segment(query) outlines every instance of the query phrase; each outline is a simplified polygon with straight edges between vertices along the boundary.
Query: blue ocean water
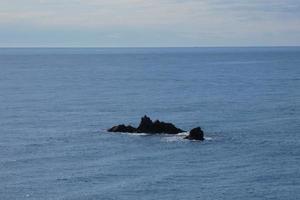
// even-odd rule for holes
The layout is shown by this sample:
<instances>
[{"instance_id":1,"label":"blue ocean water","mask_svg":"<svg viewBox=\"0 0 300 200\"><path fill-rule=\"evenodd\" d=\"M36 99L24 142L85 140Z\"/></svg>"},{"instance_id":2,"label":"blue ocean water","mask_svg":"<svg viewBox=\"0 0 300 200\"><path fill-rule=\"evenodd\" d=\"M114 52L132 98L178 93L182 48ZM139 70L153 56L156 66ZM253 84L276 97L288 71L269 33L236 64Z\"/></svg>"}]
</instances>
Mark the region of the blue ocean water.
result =
<instances>
[{"instance_id":1,"label":"blue ocean water","mask_svg":"<svg viewBox=\"0 0 300 200\"><path fill-rule=\"evenodd\" d=\"M28 49L0 49L0 200L25 199L61 200L78 199L125 200L140 199L146 200L217 199L227 200L238 199L254 199L291 200L300 199L300 47L275 47L271 48L154 48ZM105 131L109 127L123 122L137 126L144 113L155 119L172 122L185 131L200 125L205 132L207 140L203 142L184 141L181 136L112 134Z\"/></svg>"}]
</instances>

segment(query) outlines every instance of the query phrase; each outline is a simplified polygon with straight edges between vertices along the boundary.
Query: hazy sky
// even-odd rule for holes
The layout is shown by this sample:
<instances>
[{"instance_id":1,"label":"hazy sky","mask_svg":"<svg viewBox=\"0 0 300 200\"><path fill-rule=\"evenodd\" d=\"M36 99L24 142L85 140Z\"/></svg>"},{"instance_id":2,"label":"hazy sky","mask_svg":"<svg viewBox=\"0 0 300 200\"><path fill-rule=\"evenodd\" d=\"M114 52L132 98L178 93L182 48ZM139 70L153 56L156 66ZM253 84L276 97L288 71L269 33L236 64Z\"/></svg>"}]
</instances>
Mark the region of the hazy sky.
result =
<instances>
[{"instance_id":1,"label":"hazy sky","mask_svg":"<svg viewBox=\"0 0 300 200\"><path fill-rule=\"evenodd\" d=\"M0 46L4 47L23 46L88 46L92 47L137 46L246 46L287 45L300 45L300 0L0 0Z\"/></svg>"}]
</instances>

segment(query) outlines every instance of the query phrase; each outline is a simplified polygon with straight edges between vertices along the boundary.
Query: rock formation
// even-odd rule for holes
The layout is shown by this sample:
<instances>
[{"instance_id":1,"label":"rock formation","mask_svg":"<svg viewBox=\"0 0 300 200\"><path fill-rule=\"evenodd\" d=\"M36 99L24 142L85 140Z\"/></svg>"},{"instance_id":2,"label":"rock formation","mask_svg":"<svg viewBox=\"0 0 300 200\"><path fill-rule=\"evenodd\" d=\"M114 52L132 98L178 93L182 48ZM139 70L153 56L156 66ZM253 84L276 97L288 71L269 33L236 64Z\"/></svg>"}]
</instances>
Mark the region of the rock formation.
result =
<instances>
[{"instance_id":1,"label":"rock formation","mask_svg":"<svg viewBox=\"0 0 300 200\"><path fill-rule=\"evenodd\" d=\"M199 127L193 129L188 133L190 134L183 139L195 140L199 140L203 141L204 139L204 134L201 128Z\"/></svg>"},{"instance_id":2,"label":"rock formation","mask_svg":"<svg viewBox=\"0 0 300 200\"><path fill-rule=\"evenodd\" d=\"M161 121L157 120L153 122L150 118L145 115L141 120L140 124L137 129L138 132L141 133L158 133L175 134L179 133L184 132L184 131L176 127L171 123L159 122Z\"/></svg>"},{"instance_id":3,"label":"rock formation","mask_svg":"<svg viewBox=\"0 0 300 200\"><path fill-rule=\"evenodd\" d=\"M141 118L141 121L138 127L138 128L133 127L129 125L130 126L121 125L115 126L107 130L110 132L118 132L137 133L143 133L160 134L164 133L165 134L177 134L183 132L185 132L184 131L178 128L171 123L162 122L158 120L157 120L153 122L150 118L145 115L145 116Z\"/></svg>"},{"instance_id":4,"label":"rock formation","mask_svg":"<svg viewBox=\"0 0 300 200\"><path fill-rule=\"evenodd\" d=\"M129 125L127 126L123 124L115 126L109 129L108 128L108 132L113 132L132 133L139 133L160 134L177 134L185 131L181 130L171 123L162 122L158 120L157 120L153 122L149 117L145 115L146 116L142 117L139 125L137 128ZM198 128L195 128L190 131L188 136L184 137L184 139L194 140L198 140L203 141L204 139L204 134L201 128L197 127Z\"/></svg>"}]
</instances>

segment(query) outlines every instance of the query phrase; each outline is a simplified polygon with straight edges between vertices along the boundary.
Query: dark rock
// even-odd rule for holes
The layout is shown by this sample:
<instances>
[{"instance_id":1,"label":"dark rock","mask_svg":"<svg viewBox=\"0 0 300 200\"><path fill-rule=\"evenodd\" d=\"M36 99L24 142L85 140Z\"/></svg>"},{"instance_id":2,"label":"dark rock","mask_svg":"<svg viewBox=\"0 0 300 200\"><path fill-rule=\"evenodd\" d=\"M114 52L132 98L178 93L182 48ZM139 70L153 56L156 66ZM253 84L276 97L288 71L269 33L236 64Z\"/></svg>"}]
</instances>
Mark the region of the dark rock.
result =
<instances>
[{"instance_id":1,"label":"dark rock","mask_svg":"<svg viewBox=\"0 0 300 200\"><path fill-rule=\"evenodd\" d=\"M137 128L130 126L121 125L115 126L107 130L110 132L119 132L138 133L144 133L159 134L163 133L168 134L175 134L179 133L184 132L184 131L176 127L172 124L171 123L161 122L158 120L157 119L154 123L149 117L145 116L141 118L141 121L138 127L139 128Z\"/></svg>"},{"instance_id":2,"label":"dark rock","mask_svg":"<svg viewBox=\"0 0 300 200\"><path fill-rule=\"evenodd\" d=\"M184 139L195 140L199 140L203 141L204 139L204 134L201 128L199 127L192 129L189 134L189 135L184 138Z\"/></svg>"},{"instance_id":3,"label":"dark rock","mask_svg":"<svg viewBox=\"0 0 300 200\"><path fill-rule=\"evenodd\" d=\"M153 126L153 122L152 121L149 117L145 115L146 116L142 117L139 125L137 129L139 132L143 132L146 133L151 132Z\"/></svg>"},{"instance_id":4,"label":"dark rock","mask_svg":"<svg viewBox=\"0 0 300 200\"><path fill-rule=\"evenodd\" d=\"M136 133L137 131L137 129L131 126L130 125L126 126L124 124L120 124L122 125L115 126L107 130L110 132L119 132Z\"/></svg>"},{"instance_id":5,"label":"dark rock","mask_svg":"<svg viewBox=\"0 0 300 200\"><path fill-rule=\"evenodd\" d=\"M174 126L173 124L169 123L161 122L158 120L157 120L154 122L148 117L145 115L146 116L142 117L140 124L137 129L138 132L141 133L156 133L161 134L159 133L171 134L175 134L179 133L184 132L184 131Z\"/></svg>"}]
</instances>

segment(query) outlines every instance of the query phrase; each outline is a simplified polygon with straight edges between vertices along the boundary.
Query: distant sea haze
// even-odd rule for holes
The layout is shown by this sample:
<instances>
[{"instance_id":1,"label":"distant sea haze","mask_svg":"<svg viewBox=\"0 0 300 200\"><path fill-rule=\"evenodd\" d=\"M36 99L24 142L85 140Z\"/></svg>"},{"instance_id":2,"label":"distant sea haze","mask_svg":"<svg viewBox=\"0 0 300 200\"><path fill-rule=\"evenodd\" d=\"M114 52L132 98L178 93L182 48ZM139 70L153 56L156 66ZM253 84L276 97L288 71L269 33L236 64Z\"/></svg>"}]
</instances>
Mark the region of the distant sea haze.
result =
<instances>
[{"instance_id":1,"label":"distant sea haze","mask_svg":"<svg viewBox=\"0 0 300 200\"><path fill-rule=\"evenodd\" d=\"M300 122L300 47L267 47L263 48L22 48L0 48L0 200L23 199L42 199L46 200L59 199L111 199L125 200L140 199L147 200L216 199L229 200L236 199L251 200L256 199L289 200L300 199ZM108 133L106 130L116 124L125 123L137 127L140 117L146 115L154 119L170 122L184 130L199 126L204 130L207 139L201 143L182 139L182 135L160 135Z\"/></svg>"}]
</instances>

